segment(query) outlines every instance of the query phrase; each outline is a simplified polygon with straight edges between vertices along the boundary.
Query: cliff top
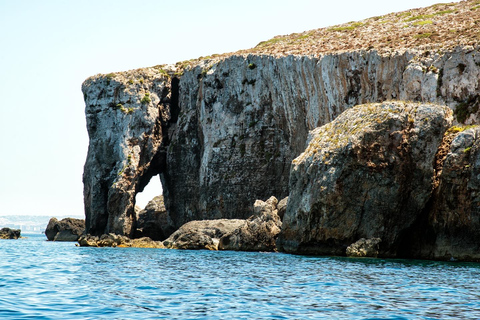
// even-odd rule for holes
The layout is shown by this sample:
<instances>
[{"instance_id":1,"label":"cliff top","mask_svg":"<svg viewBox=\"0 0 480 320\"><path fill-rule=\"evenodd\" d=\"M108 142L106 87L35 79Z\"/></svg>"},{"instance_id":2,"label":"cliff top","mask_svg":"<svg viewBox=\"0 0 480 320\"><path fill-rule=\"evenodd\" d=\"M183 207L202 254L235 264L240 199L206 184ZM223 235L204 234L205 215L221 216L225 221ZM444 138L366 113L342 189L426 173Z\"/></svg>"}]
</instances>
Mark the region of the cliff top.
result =
<instances>
[{"instance_id":1,"label":"cliff top","mask_svg":"<svg viewBox=\"0 0 480 320\"><path fill-rule=\"evenodd\" d=\"M480 0L467 0L453 3L439 3L429 7L413 9L346 23L334 26L280 36L261 42L253 48L227 53L219 54L178 62L173 69L181 73L182 69L194 66L205 60L216 61L234 55L247 55L251 54L280 56L297 55L309 55L313 56L344 51L375 50L380 54L384 54L411 49L435 51L450 50L458 46L478 46L480 39ZM164 65L153 67L166 73L163 69ZM169 66L168 71L173 73Z\"/></svg>"},{"instance_id":2,"label":"cliff top","mask_svg":"<svg viewBox=\"0 0 480 320\"><path fill-rule=\"evenodd\" d=\"M278 55L288 55L292 54L313 55L342 51L363 50L374 49L383 53L397 50L413 48L427 50L446 49L458 46L477 45L480 39L480 0L469 0L455 3L439 3L429 7L416 9L374 17L359 21L308 31L301 33L275 37L267 41L262 42L252 49L240 51L237 53L248 53Z\"/></svg>"},{"instance_id":3,"label":"cliff top","mask_svg":"<svg viewBox=\"0 0 480 320\"><path fill-rule=\"evenodd\" d=\"M230 53L202 57L181 63L193 63L206 59L213 59L222 58L233 55L244 55L251 54L280 56L295 55L318 55L344 51L365 50L376 50L380 53L385 54L396 51L408 49L433 50L451 49L458 46L477 46L480 41L480 0L469 0L451 3L440 3L427 7L392 13L359 21L354 21L334 26L281 36L277 36L269 40L261 42L253 48Z\"/></svg>"}]
</instances>

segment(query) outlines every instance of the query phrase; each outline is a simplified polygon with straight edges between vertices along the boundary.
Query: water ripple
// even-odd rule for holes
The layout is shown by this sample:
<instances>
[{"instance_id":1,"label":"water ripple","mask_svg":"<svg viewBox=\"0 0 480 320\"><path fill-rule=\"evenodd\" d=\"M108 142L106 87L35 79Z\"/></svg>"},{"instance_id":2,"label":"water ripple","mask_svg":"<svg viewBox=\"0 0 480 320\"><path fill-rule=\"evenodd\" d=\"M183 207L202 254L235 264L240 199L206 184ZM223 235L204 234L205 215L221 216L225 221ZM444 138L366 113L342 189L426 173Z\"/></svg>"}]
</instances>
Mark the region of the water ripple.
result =
<instances>
[{"instance_id":1,"label":"water ripple","mask_svg":"<svg viewBox=\"0 0 480 320\"><path fill-rule=\"evenodd\" d=\"M445 263L426 261L309 257L267 253L254 253L107 248L80 248L71 243L47 243L41 235L15 241L0 240L0 319L306 319L480 319L480 264Z\"/></svg>"}]
</instances>

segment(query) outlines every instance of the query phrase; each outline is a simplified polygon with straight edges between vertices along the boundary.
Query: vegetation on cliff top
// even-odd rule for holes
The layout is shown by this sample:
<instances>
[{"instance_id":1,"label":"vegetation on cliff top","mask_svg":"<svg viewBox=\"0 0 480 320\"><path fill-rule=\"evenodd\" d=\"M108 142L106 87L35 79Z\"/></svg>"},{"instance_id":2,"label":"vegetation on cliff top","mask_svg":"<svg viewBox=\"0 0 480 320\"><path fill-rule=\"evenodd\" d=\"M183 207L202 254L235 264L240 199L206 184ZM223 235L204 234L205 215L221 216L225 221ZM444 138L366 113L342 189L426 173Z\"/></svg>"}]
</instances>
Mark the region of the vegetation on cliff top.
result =
<instances>
[{"instance_id":1,"label":"vegetation on cliff top","mask_svg":"<svg viewBox=\"0 0 480 320\"><path fill-rule=\"evenodd\" d=\"M316 55L355 50L376 50L383 55L400 50L413 49L436 51L448 50L458 46L477 46L480 41L480 0L467 0L453 3L440 3L424 8L413 9L370 18L361 21L349 22L344 24L276 37L262 42L253 48L230 53L216 54L210 56L178 62L175 66L176 70L175 76L181 75L185 69L198 65L201 61L210 60L216 61L234 55L246 55L250 54L279 56L296 55ZM168 72L164 71L162 66L155 66L168 77Z\"/></svg>"},{"instance_id":2,"label":"vegetation on cliff top","mask_svg":"<svg viewBox=\"0 0 480 320\"><path fill-rule=\"evenodd\" d=\"M383 52L414 48L429 50L438 50L452 48L456 46L478 45L480 38L480 0L469 0L456 3L441 3L425 8L416 9L374 17L360 21L347 23L327 28L318 29L284 36L279 36L259 44L253 49L240 51L239 53L246 53L284 55L294 54L315 55L349 50L368 50L373 49Z\"/></svg>"}]
</instances>

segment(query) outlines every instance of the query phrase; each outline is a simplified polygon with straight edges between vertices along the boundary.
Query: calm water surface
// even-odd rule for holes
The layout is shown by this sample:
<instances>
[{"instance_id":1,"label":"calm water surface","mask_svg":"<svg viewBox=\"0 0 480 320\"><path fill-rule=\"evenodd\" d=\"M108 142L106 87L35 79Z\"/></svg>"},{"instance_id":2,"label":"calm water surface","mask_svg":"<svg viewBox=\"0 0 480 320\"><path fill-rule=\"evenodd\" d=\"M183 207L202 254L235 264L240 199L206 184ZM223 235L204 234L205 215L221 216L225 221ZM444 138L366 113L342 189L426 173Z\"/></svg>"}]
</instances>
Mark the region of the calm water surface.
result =
<instances>
[{"instance_id":1,"label":"calm water surface","mask_svg":"<svg viewBox=\"0 0 480 320\"><path fill-rule=\"evenodd\" d=\"M26 240L0 240L0 319L480 319L480 264L445 263L425 261L310 257L271 253L222 252L124 248L80 248L71 243L54 243L45 241L44 235L30 235Z\"/></svg>"}]
</instances>

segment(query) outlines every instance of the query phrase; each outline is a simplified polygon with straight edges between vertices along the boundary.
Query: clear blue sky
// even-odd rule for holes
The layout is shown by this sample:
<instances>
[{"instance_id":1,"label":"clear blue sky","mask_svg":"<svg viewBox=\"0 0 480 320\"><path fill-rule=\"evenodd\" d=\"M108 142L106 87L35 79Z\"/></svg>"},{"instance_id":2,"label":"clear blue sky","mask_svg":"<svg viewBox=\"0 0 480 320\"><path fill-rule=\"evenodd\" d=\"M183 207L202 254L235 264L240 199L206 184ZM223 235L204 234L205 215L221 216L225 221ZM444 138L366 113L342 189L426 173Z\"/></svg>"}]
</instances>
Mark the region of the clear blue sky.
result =
<instances>
[{"instance_id":1,"label":"clear blue sky","mask_svg":"<svg viewBox=\"0 0 480 320\"><path fill-rule=\"evenodd\" d=\"M217 53L229 52L253 47L260 42L278 35L304 31L403 10L431 5L439 1L430 0L372 1L246 0L239 1L193 0L164 1L160 0L79 0L75 1L51 0L0 0L0 142L0 215L83 215L83 194L82 175L88 144L81 84L87 77L100 73L106 73L175 62Z\"/></svg>"}]
</instances>

